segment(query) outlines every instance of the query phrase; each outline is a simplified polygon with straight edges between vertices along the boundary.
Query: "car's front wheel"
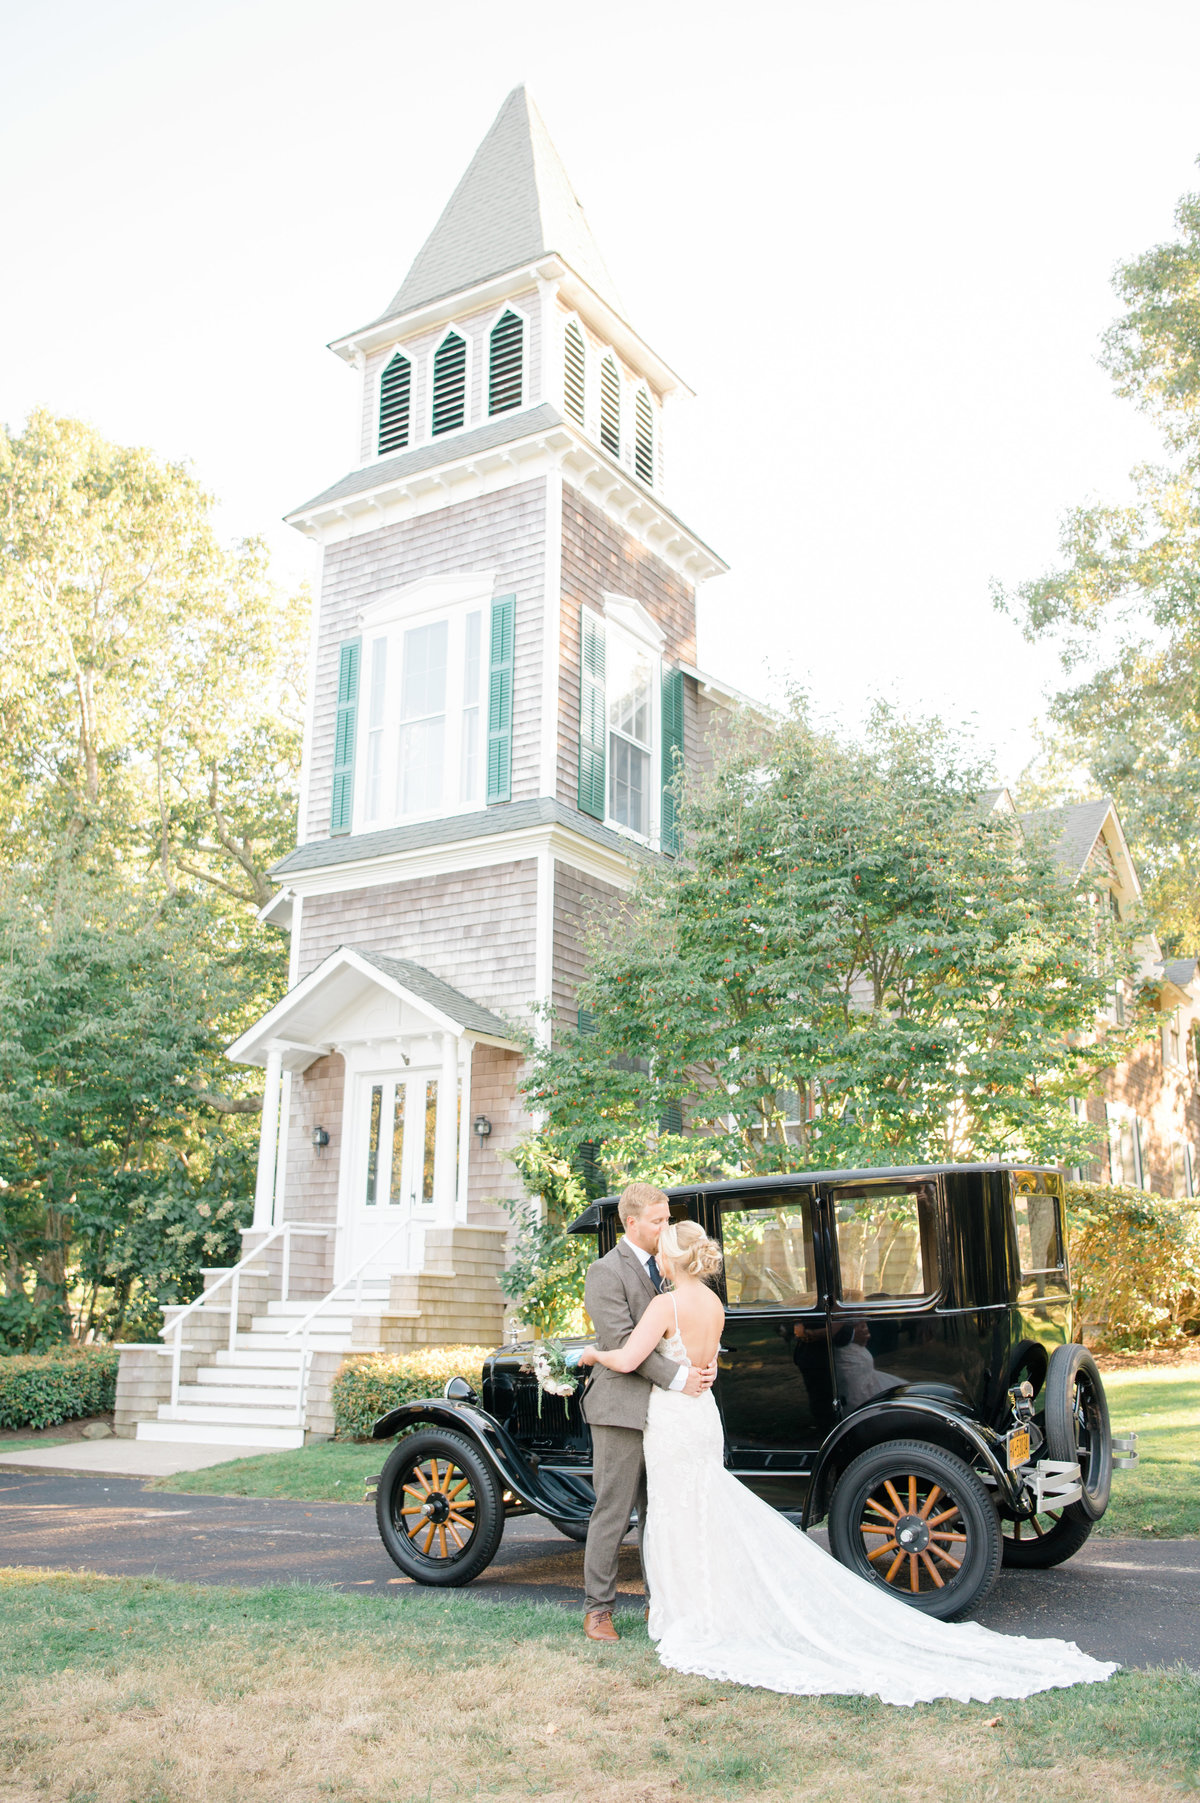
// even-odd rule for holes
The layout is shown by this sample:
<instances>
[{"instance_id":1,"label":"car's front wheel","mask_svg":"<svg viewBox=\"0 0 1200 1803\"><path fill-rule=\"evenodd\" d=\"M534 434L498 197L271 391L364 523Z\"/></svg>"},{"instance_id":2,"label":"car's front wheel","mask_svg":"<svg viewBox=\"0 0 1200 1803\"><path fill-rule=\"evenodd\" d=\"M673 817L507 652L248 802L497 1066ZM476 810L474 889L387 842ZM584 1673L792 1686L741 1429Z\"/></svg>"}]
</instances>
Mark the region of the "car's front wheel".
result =
<instances>
[{"instance_id":1,"label":"car's front wheel","mask_svg":"<svg viewBox=\"0 0 1200 1803\"><path fill-rule=\"evenodd\" d=\"M431 1428L401 1439L385 1464L376 1492L376 1519L385 1548L398 1567L415 1582L435 1586L461 1586L473 1580L493 1559L501 1540L504 1523L502 1487L488 1460L465 1436Z\"/></svg>"},{"instance_id":2,"label":"car's front wheel","mask_svg":"<svg viewBox=\"0 0 1200 1803\"><path fill-rule=\"evenodd\" d=\"M993 1501L980 1478L962 1459L936 1445L918 1441L892 1441L868 1449L851 1462L839 1477L829 1508L829 1539L835 1556L857 1574L922 1612L944 1619L960 1615L983 1601L999 1575L1002 1551L999 1521Z\"/></svg>"}]
</instances>

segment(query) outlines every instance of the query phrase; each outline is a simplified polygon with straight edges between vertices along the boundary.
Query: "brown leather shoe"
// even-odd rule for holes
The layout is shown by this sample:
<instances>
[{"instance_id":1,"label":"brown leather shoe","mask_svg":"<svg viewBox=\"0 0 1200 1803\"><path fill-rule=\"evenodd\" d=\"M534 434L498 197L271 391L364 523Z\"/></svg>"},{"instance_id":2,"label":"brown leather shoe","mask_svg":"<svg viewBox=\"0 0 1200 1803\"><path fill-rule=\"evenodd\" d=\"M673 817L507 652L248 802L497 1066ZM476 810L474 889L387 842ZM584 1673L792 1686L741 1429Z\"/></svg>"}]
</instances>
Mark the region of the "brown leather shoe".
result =
<instances>
[{"instance_id":1,"label":"brown leather shoe","mask_svg":"<svg viewBox=\"0 0 1200 1803\"><path fill-rule=\"evenodd\" d=\"M586 1613L584 1619L584 1631L586 1636L595 1641L613 1642L618 1640L619 1636L614 1626L611 1609L598 1609Z\"/></svg>"}]
</instances>

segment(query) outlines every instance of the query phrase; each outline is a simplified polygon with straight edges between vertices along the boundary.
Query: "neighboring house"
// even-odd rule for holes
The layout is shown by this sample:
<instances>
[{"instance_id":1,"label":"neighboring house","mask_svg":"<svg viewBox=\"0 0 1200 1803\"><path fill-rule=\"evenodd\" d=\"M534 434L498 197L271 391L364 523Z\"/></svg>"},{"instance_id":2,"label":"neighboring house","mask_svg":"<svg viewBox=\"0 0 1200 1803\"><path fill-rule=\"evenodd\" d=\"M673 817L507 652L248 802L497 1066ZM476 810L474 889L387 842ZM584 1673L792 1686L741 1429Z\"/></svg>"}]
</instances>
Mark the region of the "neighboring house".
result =
<instances>
[{"instance_id":1,"label":"neighboring house","mask_svg":"<svg viewBox=\"0 0 1200 1803\"><path fill-rule=\"evenodd\" d=\"M1195 958L1164 960L1156 938L1149 930L1138 945L1138 984L1143 1000L1150 998L1160 1018L1159 1031L1106 1073L1101 1093L1080 1104L1078 1112L1104 1131L1104 1144L1099 1158L1073 1173L1090 1181L1129 1185L1169 1197L1192 1197L1200 1190L1200 1070L1196 1061L1200 1037L1200 972ZM1021 816L1023 828L1048 834L1065 873L1075 882L1085 875L1100 879L1113 914L1124 919L1141 905L1141 886L1112 800L1105 798ZM1107 1017L1115 1025L1123 1025L1134 1005L1134 996L1123 986L1115 984Z\"/></svg>"},{"instance_id":2,"label":"neighboring house","mask_svg":"<svg viewBox=\"0 0 1200 1803\"><path fill-rule=\"evenodd\" d=\"M229 1049L231 1059L263 1069L265 1092L254 1218L236 1276L212 1272L199 1306L168 1313L164 1348L132 1348L122 1356L117 1430L155 1439L290 1445L330 1428L328 1384L345 1349L499 1339L506 1216L499 1204L523 1193L507 1153L531 1125L519 1093L522 1033L546 1034L548 1007L572 1021L589 914L620 897L643 861L675 852L672 769L701 761L710 724L736 697L697 668L696 589L727 566L667 505L664 404L687 388L630 324L541 119L521 88L511 94L385 313L330 347L357 373L363 401L358 465L288 518L323 548L297 847L275 870L280 890L262 915L291 934L289 993Z\"/></svg>"}]
</instances>

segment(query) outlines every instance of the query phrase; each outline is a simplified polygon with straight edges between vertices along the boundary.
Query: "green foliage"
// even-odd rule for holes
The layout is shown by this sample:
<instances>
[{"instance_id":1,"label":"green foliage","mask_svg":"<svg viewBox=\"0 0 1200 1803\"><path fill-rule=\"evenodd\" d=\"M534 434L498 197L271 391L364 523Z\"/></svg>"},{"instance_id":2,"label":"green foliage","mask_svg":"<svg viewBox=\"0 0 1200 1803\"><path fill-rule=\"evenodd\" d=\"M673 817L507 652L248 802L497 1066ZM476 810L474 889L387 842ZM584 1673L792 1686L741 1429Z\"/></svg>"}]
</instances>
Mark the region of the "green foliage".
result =
<instances>
[{"instance_id":1,"label":"green foliage","mask_svg":"<svg viewBox=\"0 0 1200 1803\"><path fill-rule=\"evenodd\" d=\"M502 1292L519 1306L521 1320L535 1338L584 1332L586 1318L583 1307L584 1278L595 1247L590 1236L571 1236L565 1229L586 1208L588 1199L577 1156L545 1134L534 1133L518 1144L510 1155L521 1176L528 1196L533 1199L504 1203L515 1225L509 1244L509 1261L500 1279Z\"/></svg>"},{"instance_id":2,"label":"green foliage","mask_svg":"<svg viewBox=\"0 0 1200 1803\"><path fill-rule=\"evenodd\" d=\"M364 1500L364 1484L378 1474L390 1448L380 1443L333 1440L284 1451L259 1454L153 1481L151 1489L198 1494L359 1503Z\"/></svg>"},{"instance_id":3,"label":"green foliage","mask_svg":"<svg viewBox=\"0 0 1200 1803\"><path fill-rule=\"evenodd\" d=\"M1096 1045L1093 1028L1115 975L1131 971L1129 925L1112 927L1087 887L1065 884L1050 845L1027 837L983 798L989 778L936 722L909 722L879 708L861 744L817 732L798 703L764 748L737 745L681 797L684 855L644 871L615 929L594 936L580 1000L596 1024L584 1037L566 1032L532 1058L526 1095L555 1147L600 1141L612 1186L634 1177L681 1181L724 1173L1013 1156L1059 1159L1087 1155L1094 1133L1069 1108L1127 1037ZM690 1134L664 1133L659 1123L671 1104L683 1105Z\"/></svg>"},{"instance_id":4,"label":"green foliage","mask_svg":"<svg viewBox=\"0 0 1200 1803\"><path fill-rule=\"evenodd\" d=\"M0 1429L41 1428L111 1410L114 1406L119 1353L112 1347L90 1347L35 1356L0 1356Z\"/></svg>"},{"instance_id":5,"label":"green foliage","mask_svg":"<svg viewBox=\"0 0 1200 1803\"><path fill-rule=\"evenodd\" d=\"M1138 1350L1182 1344L1187 1334L1200 1332L1200 1202L1174 1201L1133 1188L1074 1183L1067 1185L1069 1242L1076 1321L1088 1324L1088 1342L1111 1350Z\"/></svg>"},{"instance_id":6,"label":"green foliage","mask_svg":"<svg viewBox=\"0 0 1200 1803\"><path fill-rule=\"evenodd\" d=\"M1168 462L1133 471L1134 500L1125 507L1104 503L1073 509L1062 522L1060 567L996 600L1018 617L1027 637L1056 640L1070 685L1057 697L1043 767L1033 775L1044 799L1059 799L1076 789L1079 769L1086 773L1085 787L1114 796L1147 888L1150 910L1167 948L1186 954L1200 945L1200 527L1200 194L1187 194L1176 209L1179 236L1123 266L1113 280L1125 310L1106 336L1103 358L1119 392L1151 417L1163 434Z\"/></svg>"},{"instance_id":7,"label":"green foliage","mask_svg":"<svg viewBox=\"0 0 1200 1803\"><path fill-rule=\"evenodd\" d=\"M337 1435L345 1438L369 1438L375 1421L403 1403L441 1396L445 1384L452 1376L463 1376L477 1391L482 1383L482 1364L493 1348L462 1345L424 1348L392 1356L362 1354L346 1357L333 1383L332 1396Z\"/></svg>"}]
</instances>

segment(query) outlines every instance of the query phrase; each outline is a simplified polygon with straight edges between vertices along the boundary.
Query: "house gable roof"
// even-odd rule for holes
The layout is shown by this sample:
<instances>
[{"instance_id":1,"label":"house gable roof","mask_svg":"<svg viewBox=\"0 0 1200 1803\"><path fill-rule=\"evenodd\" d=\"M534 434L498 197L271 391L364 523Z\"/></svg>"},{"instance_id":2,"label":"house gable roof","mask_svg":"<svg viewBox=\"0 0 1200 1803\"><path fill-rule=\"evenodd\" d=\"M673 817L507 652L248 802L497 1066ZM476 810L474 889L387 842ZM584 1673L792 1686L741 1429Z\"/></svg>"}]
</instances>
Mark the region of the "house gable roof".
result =
<instances>
[{"instance_id":1,"label":"house gable roof","mask_svg":"<svg viewBox=\"0 0 1200 1803\"><path fill-rule=\"evenodd\" d=\"M510 93L381 320L387 320L502 273L529 264L554 251L617 313L623 312L616 290L569 178L535 105L522 85Z\"/></svg>"}]
</instances>

